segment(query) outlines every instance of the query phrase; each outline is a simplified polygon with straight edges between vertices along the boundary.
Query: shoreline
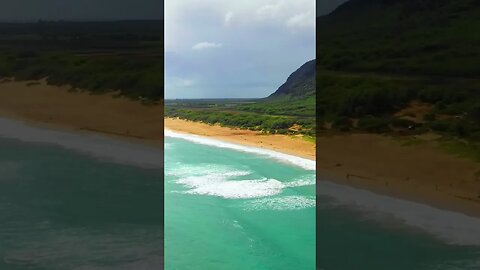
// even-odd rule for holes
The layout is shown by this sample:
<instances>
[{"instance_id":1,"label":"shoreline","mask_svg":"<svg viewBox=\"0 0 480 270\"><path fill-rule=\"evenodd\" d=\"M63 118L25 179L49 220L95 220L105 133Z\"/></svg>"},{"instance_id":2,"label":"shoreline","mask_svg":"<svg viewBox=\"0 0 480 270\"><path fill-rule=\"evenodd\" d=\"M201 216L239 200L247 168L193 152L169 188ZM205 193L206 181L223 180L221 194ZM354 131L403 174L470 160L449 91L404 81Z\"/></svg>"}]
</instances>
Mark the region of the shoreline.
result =
<instances>
[{"instance_id":1,"label":"shoreline","mask_svg":"<svg viewBox=\"0 0 480 270\"><path fill-rule=\"evenodd\" d=\"M163 147L159 147L143 140L130 140L106 135L101 133L85 132L80 132L63 128L55 128L38 125L10 118L0 117L0 139L12 140L19 141L23 143L40 144L47 146L57 147L80 154L92 157L97 160L102 160L114 163L150 169L161 169L164 167L163 156Z\"/></svg>"},{"instance_id":2,"label":"shoreline","mask_svg":"<svg viewBox=\"0 0 480 270\"><path fill-rule=\"evenodd\" d=\"M317 183L317 196L322 196L318 198L328 208L337 208L341 211L345 210L364 221L372 222L381 227L392 228L418 232L428 235L449 245L460 246L480 246L480 217L476 216L467 215L462 212L430 205L423 202L419 202L386 194L342 184L332 181L325 180Z\"/></svg>"},{"instance_id":3,"label":"shoreline","mask_svg":"<svg viewBox=\"0 0 480 270\"><path fill-rule=\"evenodd\" d=\"M93 94L83 91L71 91L71 87L47 85L45 80L35 81L7 81L0 82L0 117L25 123L30 126L53 130L73 132L81 134L97 134L116 139L163 147L163 105L149 106L141 104L140 102L121 97L114 97L115 93Z\"/></svg>"},{"instance_id":4,"label":"shoreline","mask_svg":"<svg viewBox=\"0 0 480 270\"><path fill-rule=\"evenodd\" d=\"M444 193L427 193L424 191L430 191L426 188L410 189L407 187L401 187L398 190L392 189L400 187L392 183L390 186L383 186L379 183L371 182L369 180L357 181L348 179L342 174L323 171L317 174L317 188L319 188L318 183L331 183L361 191L371 192L377 196L385 196L389 198L418 204L428 206L441 211L447 211L475 218L480 218L480 202L461 197L451 196ZM375 213L375 209L367 209L367 211L371 210ZM317 195L322 192L317 191ZM322 196L327 196L329 195L322 194ZM335 198L335 196L330 197Z\"/></svg>"},{"instance_id":5,"label":"shoreline","mask_svg":"<svg viewBox=\"0 0 480 270\"><path fill-rule=\"evenodd\" d=\"M183 133L171 130L167 128L165 130L165 137L180 139L199 144L210 146L217 148L221 148L230 149L236 151L254 154L258 155L290 164L304 169L310 171L316 171L316 164L314 160L309 159L276 151L265 148L256 147L238 143L229 142L212 137L207 137L189 133Z\"/></svg>"},{"instance_id":6,"label":"shoreline","mask_svg":"<svg viewBox=\"0 0 480 270\"><path fill-rule=\"evenodd\" d=\"M326 181L360 190L364 190L397 199L426 205L440 210L451 211L473 217L480 217L480 198L476 197L476 185L480 196L480 185L474 176L476 171L480 169L480 164L473 161L448 154L431 145L425 145L403 146L392 138L385 136L370 134L357 134L317 138L317 146L319 150L316 155L317 167L317 181ZM255 132L245 131L253 139L245 140L243 131L241 130L170 118L165 118L165 128L181 133L200 136L243 145L264 148L284 153L287 151L278 151L258 144ZM176 129L172 127L181 127Z\"/></svg>"},{"instance_id":7,"label":"shoreline","mask_svg":"<svg viewBox=\"0 0 480 270\"><path fill-rule=\"evenodd\" d=\"M152 146L158 148L163 147L163 141L155 140L151 138L143 137L132 135L128 135L120 133L112 132L105 130L98 130L82 127L83 128L78 128L70 126L42 122L18 117L18 116L6 114L0 111L0 120L13 121L26 126L37 129L41 129L56 132L79 135L80 136L99 136L103 138L109 139L121 142ZM4 138L10 138L9 136Z\"/></svg>"},{"instance_id":8,"label":"shoreline","mask_svg":"<svg viewBox=\"0 0 480 270\"><path fill-rule=\"evenodd\" d=\"M480 170L480 164L474 161L447 153L430 143L420 145L404 146L394 139L386 136L370 134L351 134L317 138L317 147L325 151L319 151L317 161L317 181L331 182L337 184L371 192L375 194L426 205L441 210L451 211L473 217L480 218L480 182L477 174ZM368 150L368 155L363 154Z\"/></svg>"},{"instance_id":9,"label":"shoreline","mask_svg":"<svg viewBox=\"0 0 480 270\"><path fill-rule=\"evenodd\" d=\"M302 158L314 161L316 160L316 148L315 144L304 140L303 138L284 135L274 135L262 134L259 132L247 130L237 129L226 127L222 127L218 125L212 125L180 119L164 117L164 124L165 128L173 131L179 133L201 136L226 142L250 147L254 147L273 151Z\"/></svg>"}]
</instances>

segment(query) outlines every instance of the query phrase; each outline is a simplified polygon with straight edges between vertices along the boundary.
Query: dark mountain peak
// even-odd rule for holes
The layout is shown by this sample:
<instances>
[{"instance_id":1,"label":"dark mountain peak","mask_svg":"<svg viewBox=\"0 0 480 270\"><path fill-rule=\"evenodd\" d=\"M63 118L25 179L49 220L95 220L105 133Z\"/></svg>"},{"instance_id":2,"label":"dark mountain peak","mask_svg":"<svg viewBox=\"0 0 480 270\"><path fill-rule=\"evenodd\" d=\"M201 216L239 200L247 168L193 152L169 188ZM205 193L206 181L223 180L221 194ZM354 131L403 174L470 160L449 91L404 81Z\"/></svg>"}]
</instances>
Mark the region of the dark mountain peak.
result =
<instances>
[{"instance_id":1,"label":"dark mountain peak","mask_svg":"<svg viewBox=\"0 0 480 270\"><path fill-rule=\"evenodd\" d=\"M268 98L274 98L288 95L289 96L297 97L306 96L313 93L315 90L315 80L316 60L311 60L304 64L298 69L290 75L285 83L275 92Z\"/></svg>"},{"instance_id":2,"label":"dark mountain peak","mask_svg":"<svg viewBox=\"0 0 480 270\"><path fill-rule=\"evenodd\" d=\"M402 33L408 32L412 33L415 29L428 28L429 33L435 28L439 29L446 28L452 25L452 21L459 20L459 18L477 18L480 7L480 0L457 0L453 1L449 0L351 0L341 5L331 13L317 19L317 30L320 35L327 36L330 34L334 35L360 38L360 33L369 35L373 34L378 35L401 37Z\"/></svg>"},{"instance_id":3,"label":"dark mountain peak","mask_svg":"<svg viewBox=\"0 0 480 270\"><path fill-rule=\"evenodd\" d=\"M331 13L331 15L335 15L347 13L358 12L362 10L376 8L387 9L392 7L399 8L404 12L410 13L414 13L424 11L434 11L445 6L449 5L453 1L447 0L351 0L346 2L339 6L336 10ZM459 0L459 2L466 2L470 5L474 5L479 3L479 0Z\"/></svg>"},{"instance_id":4,"label":"dark mountain peak","mask_svg":"<svg viewBox=\"0 0 480 270\"><path fill-rule=\"evenodd\" d=\"M373 6L379 6L386 7L394 5L402 5L413 6L417 7L421 9L428 8L433 8L437 7L442 6L449 2L448 0L351 0L341 5L337 9L337 11L352 9L356 9L364 7Z\"/></svg>"}]
</instances>

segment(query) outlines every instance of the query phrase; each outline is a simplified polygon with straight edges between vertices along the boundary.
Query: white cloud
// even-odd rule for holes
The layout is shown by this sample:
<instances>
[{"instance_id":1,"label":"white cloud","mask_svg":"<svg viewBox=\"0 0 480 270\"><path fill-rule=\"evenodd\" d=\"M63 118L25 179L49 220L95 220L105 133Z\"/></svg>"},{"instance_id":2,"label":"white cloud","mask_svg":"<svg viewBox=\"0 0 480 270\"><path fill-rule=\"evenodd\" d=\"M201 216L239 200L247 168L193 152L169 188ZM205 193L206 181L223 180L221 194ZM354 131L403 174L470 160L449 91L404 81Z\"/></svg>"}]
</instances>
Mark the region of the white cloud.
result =
<instances>
[{"instance_id":1,"label":"white cloud","mask_svg":"<svg viewBox=\"0 0 480 270\"><path fill-rule=\"evenodd\" d=\"M191 48L194 50L203 50L208 49L219 48L223 46L223 44L219 43L205 42L201 42L196 44Z\"/></svg>"},{"instance_id":2,"label":"white cloud","mask_svg":"<svg viewBox=\"0 0 480 270\"><path fill-rule=\"evenodd\" d=\"M195 85L197 83L192 79L190 79L178 77L168 77L166 81L166 83L169 87L182 88L187 88Z\"/></svg>"},{"instance_id":3,"label":"white cloud","mask_svg":"<svg viewBox=\"0 0 480 270\"><path fill-rule=\"evenodd\" d=\"M230 25L231 21L233 17L233 12L230 11L226 13L224 21L225 25Z\"/></svg>"},{"instance_id":4,"label":"white cloud","mask_svg":"<svg viewBox=\"0 0 480 270\"><path fill-rule=\"evenodd\" d=\"M280 25L285 25L291 28L294 27L315 27L316 18L315 17L315 1L309 0L298 0L294 1L290 0L279 0L272 4L271 3L263 5L256 9L256 15L258 20L263 21L270 21L275 24Z\"/></svg>"},{"instance_id":5,"label":"white cloud","mask_svg":"<svg viewBox=\"0 0 480 270\"><path fill-rule=\"evenodd\" d=\"M272 19L276 18L281 13L284 6L284 2L282 1L281 1L274 4L269 4L262 6L256 10L256 14L261 18L265 18Z\"/></svg>"},{"instance_id":6,"label":"white cloud","mask_svg":"<svg viewBox=\"0 0 480 270\"><path fill-rule=\"evenodd\" d=\"M165 51L175 52L191 50L190 44L195 44L199 37L207 40L216 39L218 35L213 36L212 33L218 34L227 29L232 32L231 28L238 30L252 31L246 29L266 29L282 31L288 30L292 33L296 33L295 29L314 29L315 19L315 0L262 0L248 1L226 0L204 0L200 1L182 0L172 0L170 1L165 1Z\"/></svg>"},{"instance_id":7,"label":"white cloud","mask_svg":"<svg viewBox=\"0 0 480 270\"><path fill-rule=\"evenodd\" d=\"M179 78L176 84L176 86L181 87L189 87L194 85L194 81L189 79L181 79Z\"/></svg>"},{"instance_id":8,"label":"white cloud","mask_svg":"<svg viewBox=\"0 0 480 270\"><path fill-rule=\"evenodd\" d=\"M314 29L315 19L315 0L259 0L249 1L227 0L170 0L165 2L165 93L168 98L189 97L260 97L268 95L282 84L291 72L307 61L315 58L315 33ZM240 79L237 74L242 74Z\"/></svg>"},{"instance_id":9,"label":"white cloud","mask_svg":"<svg viewBox=\"0 0 480 270\"><path fill-rule=\"evenodd\" d=\"M315 27L316 22L314 21L316 20L314 11L309 11L307 12L298 14L291 17L287 20L286 25L290 27Z\"/></svg>"}]
</instances>

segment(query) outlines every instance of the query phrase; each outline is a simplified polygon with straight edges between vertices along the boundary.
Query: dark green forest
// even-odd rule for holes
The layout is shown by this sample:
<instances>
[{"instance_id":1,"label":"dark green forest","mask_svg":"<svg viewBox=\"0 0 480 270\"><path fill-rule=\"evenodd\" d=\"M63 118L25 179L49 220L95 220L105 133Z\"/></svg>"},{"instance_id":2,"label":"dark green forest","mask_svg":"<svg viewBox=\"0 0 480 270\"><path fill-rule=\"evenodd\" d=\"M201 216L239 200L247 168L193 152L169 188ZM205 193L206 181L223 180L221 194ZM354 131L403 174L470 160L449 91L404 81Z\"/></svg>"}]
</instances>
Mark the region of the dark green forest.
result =
<instances>
[{"instance_id":1,"label":"dark green forest","mask_svg":"<svg viewBox=\"0 0 480 270\"><path fill-rule=\"evenodd\" d=\"M69 85L73 88L87 90L93 93L101 93L113 91L120 91L120 95L135 99L140 99L145 102L155 102L163 98L163 21L127 21L105 22L88 22L41 21L33 23L0 23L0 77L13 78L17 80L34 80L46 78L48 83L54 85Z\"/></svg>"},{"instance_id":2,"label":"dark green forest","mask_svg":"<svg viewBox=\"0 0 480 270\"><path fill-rule=\"evenodd\" d=\"M433 132L449 137L455 137L472 141L480 141L480 64L480 0L459 0L455 1L439 0L351 0L338 8L330 14L317 18L317 111L319 128L324 130L353 131L407 135Z\"/></svg>"},{"instance_id":3,"label":"dark green forest","mask_svg":"<svg viewBox=\"0 0 480 270\"><path fill-rule=\"evenodd\" d=\"M273 101L273 102L261 100L241 100L236 99L232 100L165 100L165 114L169 117L177 117L183 119L194 121L198 121L210 124L218 124L222 126L253 130L271 134L284 134L295 135L300 134L312 137L315 137L315 115L304 111L305 103L298 101L298 106L290 103L286 100ZM293 110L286 110L287 106ZM310 105L314 108L314 102Z\"/></svg>"}]
</instances>

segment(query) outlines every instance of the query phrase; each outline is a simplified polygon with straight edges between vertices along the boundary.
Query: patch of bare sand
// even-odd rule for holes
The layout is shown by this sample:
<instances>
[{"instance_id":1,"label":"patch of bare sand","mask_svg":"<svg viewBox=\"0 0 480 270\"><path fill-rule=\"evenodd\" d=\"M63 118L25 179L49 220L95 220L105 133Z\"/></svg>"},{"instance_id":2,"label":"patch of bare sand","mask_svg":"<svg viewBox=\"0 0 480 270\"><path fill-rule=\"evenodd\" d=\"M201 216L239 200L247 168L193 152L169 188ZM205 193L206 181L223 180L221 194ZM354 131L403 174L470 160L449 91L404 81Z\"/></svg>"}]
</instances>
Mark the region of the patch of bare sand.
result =
<instances>
[{"instance_id":1,"label":"patch of bare sand","mask_svg":"<svg viewBox=\"0 0 480 270\"><path fill-rule=\"evenodd\" d=\"M415 122L420 123L424 122L424 118L426 114L427 114L433 109L433 105L428 103L426 103L419 101L411 101L407 107L395 113L395 116L401 118L410 120Z\"/></svg>"},{"instance_id":2,"label":"patch of bare sand","mask_svg":"<svg viewBox=\"0 0 480 270\"><path fill-rule=\"evenodd\" d=\"M363 134L352 134L327 137L318 137L317 170L322 179L329 179L344 184L366 189L383 194L429 204L441 208L465 213L471 215L480 216L480 164L471 160L457 157L442 151L431 142L405 146L393 138L379 135Z\"/></svg>"},{"instance_id":3,"label":"patch of bare sand","mask_svg":"<svg viewBox=\"0 0 480 270\"><path fill-rule=\"evenodd\" d=\"M81 131L98 132L114 136L141 139L163 144L163 106L159 105L146 106L139 102L123 98L113 98L112 93L93 95L87 92L71 92L69 86L57 86L47 85L45 81L31 81L23 82L4 80L0 85L0 115L39 124L55 126Z\"/></svg>"}]
</instances>

